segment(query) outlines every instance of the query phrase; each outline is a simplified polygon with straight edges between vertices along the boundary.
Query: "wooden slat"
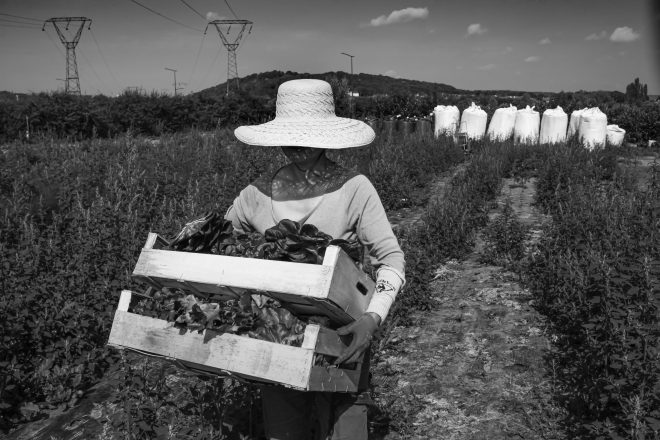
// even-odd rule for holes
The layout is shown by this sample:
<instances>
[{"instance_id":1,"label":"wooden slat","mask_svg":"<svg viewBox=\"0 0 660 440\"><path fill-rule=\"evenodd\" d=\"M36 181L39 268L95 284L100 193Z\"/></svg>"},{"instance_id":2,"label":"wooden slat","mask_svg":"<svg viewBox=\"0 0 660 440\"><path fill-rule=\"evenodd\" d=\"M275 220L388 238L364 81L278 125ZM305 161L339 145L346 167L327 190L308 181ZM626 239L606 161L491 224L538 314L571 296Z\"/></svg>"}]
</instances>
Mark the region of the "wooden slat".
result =
<instances>
[{"instance_id":1,"label":"wooden slat","mask_svg":"<svg viewBox=\"0 0 660 440\"><path fill-rule=\"evenodd\" d=\"M350 346L351 336L339 336L336 331L330 329L325 327L320 327L316 345L314 349L315 353L336 357L338 357L349 344Z\"/></svg>"},{"instance_id":2,"label":"wooden slat","mask_svg":"<svg viewBox=\"0 0 660 440\"><path fill-rule=\"evenodd\" d=\"M128 311L132 295L132 292L129 290L123 290L121 293L119 302L117 310L124 311Z\"/></svg>"},{"instance_id":3,"label":"wooden slat","mask_svg":"<svg viewBox=\"0 0 660 440\"><path fill-rule=\"evenodd\" d=\"M355 319L362 315L368 306L375 288L375 284L371 278L357 267L353 261L345 252L339 251L339 247L329 246L326 252L323 264L333 268L333 273L328 294L328 299L342 308L345 313Z\"/></svg>"},{"instance_id":4,"label":"wooden slat","mask_svg":"<svg viewBox=\"0 0 660 440\"><path fill-rule=\"evenodd\" d=\"M176 328L169 322L118 310L115 315L108 344L120 348L128 348L183 361L202 366L209 371L227 371L257 380L263 379L299 389L307 389L314 355L313 350L277 344L231 334L220 334L207 329L203 335L196 332L187 332Z\"/></svg>"},{"instance_id":5,"label":"wooden slat","mask_svg":"<svg viewBox=\"0 0 660 440\"><path fill-rule=\"evenodd\" d=\"M317 345L317 341L320 329L320 326L316 324L308 324L305 328L302 345L301 344L301 348L308 349L313 351Z\"/></svg>"},{"instance_id":6,"label":"wooden slat","mask_svg":"<svg viewBox=\"0 0 660 440\"><path fill-rule=\"evenodd\" d=\"M215 255L144 249L143 248L132 276L139 277L148 277L168 287L167 280L194 283L197 289L206 293L217 293L217 286L236 287L246 289L275 292L279 292L319 298L326 298L333 269L327 266Z\"/></svg>"},{"instance_id":7,"label":"wooden slat","mask_svg":"<svg viewBox=\"0 0 660 440\"><path fill-rule=\"evenodd\" d=\"M357 392L361 373L361 368L354 370L349 370L340 368L315 366L311 368L308 391L337 392Z\"/></svg>"}]
</instances>

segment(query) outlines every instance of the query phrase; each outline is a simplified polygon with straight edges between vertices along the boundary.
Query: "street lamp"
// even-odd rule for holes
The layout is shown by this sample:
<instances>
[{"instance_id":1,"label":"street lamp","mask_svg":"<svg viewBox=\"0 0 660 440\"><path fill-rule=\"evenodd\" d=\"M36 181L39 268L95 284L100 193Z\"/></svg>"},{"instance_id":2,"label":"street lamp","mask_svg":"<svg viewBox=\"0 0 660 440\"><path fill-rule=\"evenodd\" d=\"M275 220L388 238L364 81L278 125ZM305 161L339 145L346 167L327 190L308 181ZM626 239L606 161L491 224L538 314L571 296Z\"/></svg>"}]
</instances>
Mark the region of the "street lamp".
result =
<instances>
[{"instance_id":1,"label":"street lamp","mask_svg":"<svg viewBox=\"0 0 660 440\"><path fill-rule=\"evenodd\" d=\"M177 70L166 67L163 69L173 72L174 80L174 96L177 96L177 91L179 88L177 87L176 74Z\"/></svg>"},{"instance_id":2,"label":"street lamp","mask_svg":"<svg viewBox=\"0 0 660 440\"><path fill-rule=\"evenodd\" d=\"M353 58L356 57L352 55L344 52L341 52L341 54L349 57L350 59L350 76L351 82L349 88L349 105L350 109L351 117L353 117L353 107L352 102L353 94L352 90L353 64Z\"/></svg>"}]
</instances>

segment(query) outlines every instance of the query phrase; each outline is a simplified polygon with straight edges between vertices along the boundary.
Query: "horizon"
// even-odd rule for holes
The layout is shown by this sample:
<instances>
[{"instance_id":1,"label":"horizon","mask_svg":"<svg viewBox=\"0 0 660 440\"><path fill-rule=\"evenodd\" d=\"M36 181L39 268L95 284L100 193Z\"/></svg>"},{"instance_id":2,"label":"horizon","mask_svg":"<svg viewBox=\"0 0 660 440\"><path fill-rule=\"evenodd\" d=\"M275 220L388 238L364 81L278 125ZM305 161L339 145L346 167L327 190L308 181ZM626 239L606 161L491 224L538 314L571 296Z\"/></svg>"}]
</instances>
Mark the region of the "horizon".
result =
<instances>
[{"instance_id":1,"label":"horizon","mask_svg":"<svg viewBox=\"0 0 660 440\"><path fill-rule=\"evenodd\" d=\"M202 31L209 20L227 18L236 13L254 22L251 34L246 33L237 53L238 78L274 70L323 73L341 71L350 73L347 53L353 56L355 74L364 73L450 85L461 90L503 90L544 93L593 91L625 92L625 87L636 78L648 86L649 95L660 95L658 28L660 5L652 0L581 0L579 14L570 0L558 0L550 4L536 0L469 0L402 4L394 0L351 2L340 0L331 4L291 0L285 4L248 0L233 5L201 0L176 1L132 0L110 5L99 0L0 0L0 54L6 61L0 69L0 90L16 93L52 92L62 88L66 68L64 48L51 24L41 31L44 19L60 16L84 16L92 19L91 29L84 27L76 52L82 94L114 96L132 87L155 93L173 94L173 70L177 70L177 90L189 95L227 81L227 52L212 26L205 35Z\"/></svg>"}]
</instances>

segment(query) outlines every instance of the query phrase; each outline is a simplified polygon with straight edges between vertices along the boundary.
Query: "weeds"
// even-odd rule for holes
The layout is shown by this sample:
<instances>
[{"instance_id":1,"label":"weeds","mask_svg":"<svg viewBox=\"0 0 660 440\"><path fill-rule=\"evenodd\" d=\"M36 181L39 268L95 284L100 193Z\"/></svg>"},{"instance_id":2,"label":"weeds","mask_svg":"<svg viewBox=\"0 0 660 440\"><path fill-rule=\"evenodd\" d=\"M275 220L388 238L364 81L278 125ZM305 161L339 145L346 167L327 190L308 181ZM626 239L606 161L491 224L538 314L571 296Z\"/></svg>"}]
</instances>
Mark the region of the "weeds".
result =
<instances>
[{"instance_id":1,"label":"weeds","mask_svg":"<svg viewBox=\"0 0 660 440\"><path fill-rule=\"evenodd\" d=\"M529 236L529 228L525 227L517 218L509 200L507 200L503 207L502 212L489 223L483 230L483 238L485 242L485 246L482 256L482 262L489 264L498 265L509 268L514 268L524 259L526 252L526 242Z\"/></svg>"}]
</instances>

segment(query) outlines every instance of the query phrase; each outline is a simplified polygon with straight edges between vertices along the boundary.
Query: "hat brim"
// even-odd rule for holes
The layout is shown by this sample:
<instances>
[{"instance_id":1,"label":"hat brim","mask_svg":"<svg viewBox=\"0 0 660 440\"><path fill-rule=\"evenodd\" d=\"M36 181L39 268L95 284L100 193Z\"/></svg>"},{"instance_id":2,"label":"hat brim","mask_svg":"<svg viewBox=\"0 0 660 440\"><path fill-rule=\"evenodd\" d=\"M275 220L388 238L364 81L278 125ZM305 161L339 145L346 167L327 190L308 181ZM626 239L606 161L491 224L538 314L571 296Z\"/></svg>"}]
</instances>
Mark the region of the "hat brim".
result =
<instances>
[{"instance_id":1,"label":"hat brim","mask_svg":"<svg viewBox=\"0 0 660 440\"><path fill-rule=\"evenodd\" d=\"M241 126L235 129L234 133L237 139L246 144L257 146L294 146L331 149L340 149L364 146L370 144L375 138L375 134L372 128L364 122L355 119L336 117L312 119L308 118L304 119L276 118L272 121L262 124L250 126Z\"/></svg>"}]
</instances>

